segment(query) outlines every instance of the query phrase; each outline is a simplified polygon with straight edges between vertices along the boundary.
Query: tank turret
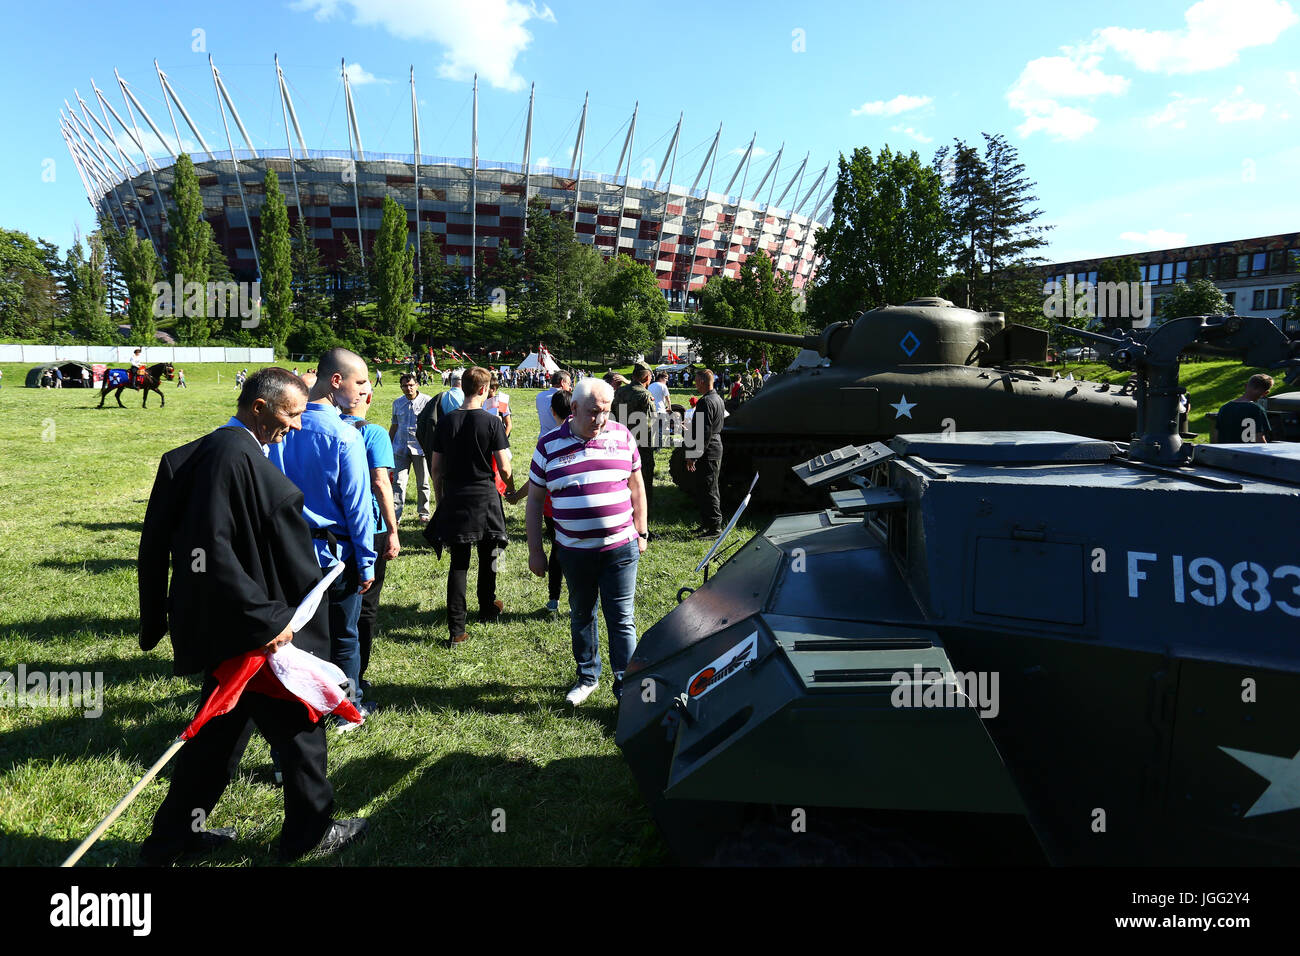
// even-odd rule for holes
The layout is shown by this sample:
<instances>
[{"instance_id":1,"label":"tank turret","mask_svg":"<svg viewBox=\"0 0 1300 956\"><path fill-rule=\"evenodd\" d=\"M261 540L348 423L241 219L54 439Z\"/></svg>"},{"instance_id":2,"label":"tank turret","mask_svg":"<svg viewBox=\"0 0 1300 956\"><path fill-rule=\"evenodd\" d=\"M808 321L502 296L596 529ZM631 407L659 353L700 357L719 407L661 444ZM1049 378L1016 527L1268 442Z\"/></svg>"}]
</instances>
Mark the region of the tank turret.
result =
<instances>
[{"instance_id":1,"label":"tank turret","mask_svg":"<svg viewBox=\"0 0 1300 956\"><path fill-rule=\"evenodd\" d=\"M857 314L852 321L834 321L815 336L695 326L700 333L814 349L823 360L814 367L797 367L772 377L753 397L732 409L723 427L723 495L737 501L757 471L760 476L754 500L769 503L808 501L805 489L791 478L790 466L834 448L884 439L905 430L1055 429L1115 441L1129 438L1135 409L1132 397L1118 387L1064 378L1045 368L1048 331L1006 322L1002 313L983 313L957 307L942 298L921 298L899 306L888 306ZM672 478L682 487L692 491L695 475L685 468L685 450L677 450L670 463Z\"/></svg>"}]
</instances>

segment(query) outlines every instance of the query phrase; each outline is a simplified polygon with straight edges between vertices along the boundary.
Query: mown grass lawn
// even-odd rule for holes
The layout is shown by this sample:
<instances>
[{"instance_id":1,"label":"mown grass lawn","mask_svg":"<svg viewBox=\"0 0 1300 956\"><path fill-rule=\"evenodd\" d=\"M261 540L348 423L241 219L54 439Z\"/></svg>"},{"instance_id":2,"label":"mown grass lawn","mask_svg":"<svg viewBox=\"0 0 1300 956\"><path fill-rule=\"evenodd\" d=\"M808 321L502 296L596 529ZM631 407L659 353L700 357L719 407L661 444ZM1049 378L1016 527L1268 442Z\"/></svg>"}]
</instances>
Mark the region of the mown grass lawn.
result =
<instances>
[{"instance_id":1,"label":"mown grass lawn","mask_svg":"<svg viewBox=\"0 0 1300 956\"><path fill-rule=\"evenodd\" d=\"M401 556L389 566L370 678L383 709L359 732L331 738L329 764L339 815L370 817L371 837L341 858L353 865L654 864L669 860L613 740L615 713L607 669L601 690L575 713L561 699L574 678L566 617L545 614L545 583L527 573L522 505L506 508L513 543L505 553L498 586L508 612L496 624L471 626L469 643L452 653L445 646L445 572L419 534L411 486ZM55 865L94 827L187 723L197 703L197 680L172 678L169 642L146 654L137 648L136 548L147 498L161 454L225 422L234 409L233 366L187 366L188 390L164 385L168 406L141 409L138 393L123 393L127 408L94 409L99 393L80 389L42 390L21 388L26 367L6 365L0 405L7 421L0 442L0 670L102 672L105 696L102 716L90 720L74 709L0 708L0 864ZM637 627L643 633L669 609L708 544L686 537L697 516L693 506L667 479L667 452L660 452L652 528L658 536L639 565ZM208 825L238 827L240 841L212 859L215 865L272 864L283 810L264 742L256 738ZM85 858L88 865L130 864L168 785L165 770ZM1231 361L1186 364L1182 376L1192 395L1191 428L1208 433L1205 415L1239 394L1250 371ZM533 390L509 390L516 410L512 445L521 464L528 459L538 431ZM395 370L387 369L369 417L386 427L397 390ZM1076 377L1118 382L1127 376L1100 365L1070 366ZM505 832L493 831L494 811L504 811ZM759 527L757 518L742 523L742 540Z\"/></svg>"},{"instance_id":2,"label":"mown grass lawn","mask_svg":"<svg viewBox=\"0 0 1300 956\"><path fill-rule=\"evenodd\" d=\"M470 642L453 652L445 647L445 571L418 533L412 481L400 557L389 565L369 679L383 708L359 731L330 740L329 768L339 815L370 817L372 836L341 859L350 865L646 864L668 859L613 739L615 712L607 660L600 690L574 713L562 700L574 677L564 594L559 618L545 614L545 583L528 573L523 504L506 507L512 538L497 581L507 614L494 624L475 624L471 578ZM103 672L103 716L88 720L79 709L0 708L0 863L56 865L119 800L187 723L196 707L198 681L171 677L170 642L144 654L137 646L136 552L141 521L160 455L225 422L234 409L233 366L186 366L188 390L165 384L167 407L141 409L139 393L125 392L123 410L111 399L97 411L98 391L21 388L26 367L5 365L0 407L8 420L0 444L0 670ZM658 536L640 562L636 620L641 633L667 612L708 544L686 536L697 523L693 506L667 479L667 453L661 451L652 528ZM239 828L240 840L211 860L222 865L273 864L283 811L265 742L256 736L236 777L208 823ZM167 789L166 769L84 859L89 866L130 864ZM511 390L516 461L527 462L538 432L533 390ZM386 427L397 390L395 370L388 369L368 417ZM492 830L495 810L504 810L505 833Z\"/></svg>"}]
</instances>

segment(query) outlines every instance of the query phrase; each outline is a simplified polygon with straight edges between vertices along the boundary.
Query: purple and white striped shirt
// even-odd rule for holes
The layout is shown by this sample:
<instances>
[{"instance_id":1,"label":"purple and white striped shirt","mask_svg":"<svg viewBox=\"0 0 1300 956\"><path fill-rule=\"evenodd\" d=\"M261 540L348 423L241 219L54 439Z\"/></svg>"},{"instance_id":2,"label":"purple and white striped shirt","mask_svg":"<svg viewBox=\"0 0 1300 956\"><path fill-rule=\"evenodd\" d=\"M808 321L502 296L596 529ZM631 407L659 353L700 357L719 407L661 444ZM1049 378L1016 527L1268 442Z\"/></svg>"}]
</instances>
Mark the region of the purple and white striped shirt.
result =
<instances>
[{"instance_id":1,"label":"purple and white striped shirt","mask_svg":"<svg viewBox=\"0 0 1300 956\"><path fill-rule=\"evenodd\" d=\"M531 464L529 480L549 491L558 544L567 548L589 550L608 550L637 538L628 481L632 472L641 469L640 454L636 443L627 427L611 420L594 439L585 442L571 432L571 418L558 428L539 438Z\"/></svg>"}]
</instances>

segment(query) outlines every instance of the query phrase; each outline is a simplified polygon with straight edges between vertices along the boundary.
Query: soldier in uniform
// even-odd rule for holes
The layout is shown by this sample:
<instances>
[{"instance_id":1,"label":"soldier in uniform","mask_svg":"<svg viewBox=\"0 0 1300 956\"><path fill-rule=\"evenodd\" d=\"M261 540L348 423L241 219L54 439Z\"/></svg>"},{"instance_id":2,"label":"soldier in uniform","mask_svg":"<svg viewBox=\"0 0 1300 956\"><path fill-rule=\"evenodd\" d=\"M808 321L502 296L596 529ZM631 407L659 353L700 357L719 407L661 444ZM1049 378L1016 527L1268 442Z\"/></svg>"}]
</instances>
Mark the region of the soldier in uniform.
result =
<instances>
[{"instance_id":1,"label":"soldier in uniform","mask_svg":"<svg viewBox=\"0 0 1300 956\"><path fill-rule=\"evenodd\" d=\"M656 419L655 401L648 388L652 372L643 362L637 362L633 368L631 381L619 387L615 392L612 404L612 411L617 421L629 429L638 445L641 463L641 473L646 493L647 511L651 508L655 465L654 454L654 426Z\"/></svg>"}]
</instances>

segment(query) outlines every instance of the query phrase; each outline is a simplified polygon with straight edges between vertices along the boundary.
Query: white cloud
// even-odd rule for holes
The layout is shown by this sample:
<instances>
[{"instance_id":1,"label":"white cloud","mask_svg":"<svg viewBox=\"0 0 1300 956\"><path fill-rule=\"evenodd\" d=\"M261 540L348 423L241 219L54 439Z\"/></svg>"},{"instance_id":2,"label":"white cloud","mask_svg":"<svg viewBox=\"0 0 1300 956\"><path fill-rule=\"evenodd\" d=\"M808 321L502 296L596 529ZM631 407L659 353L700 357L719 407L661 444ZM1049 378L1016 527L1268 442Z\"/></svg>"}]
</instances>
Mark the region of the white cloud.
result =
<instances>
[{"instance_id":1,"label":"white cloud","mask_svg":"<svg viewBox=\"0 0 1300 956\"><path fill-rule=\"evenodd\" d=\"M932 102L932 98L928 96L915 96L900 94L887 102L881 100L866 102L860 107L851 109L851 115L894 116L901 113L921 108Z\"/></svg>"},{"instance_id":2,"label":"white cloud","mask_svg":"<svg viewBox=\"0 0 1300 956\"><path fill-rule=\"evenodd\" d=\"M459 81L469 80L474 73L493 86L512 91L522 90L526 82L515 71L516 60L531 44L533 36L526 26L532 20L556 22L550 7L510 0L479 0L472 4L451 0L295 0L290 7L300 11L311 11L316 19L323 21L350 10L353 24L359 26L380 26L399 39L435 42L446 49L437 73L442 77Z\"/></svg>"},{"instance_id":3,"label":"white cloud","mask_svg":"<svg viewBox=\"0 0 1300 956\"><path fill-rule=\"evenodd\" d=\"M762 147L756 145L753 150L752 158L757 159L769 155L768 151ZM747 146L739 146L729 151L729 155L743 156L746 151Z\"/></svg>"},{"instance_id":4,"label":"white cloud","mask_svg":"<svg viewBox=\"0 0 1300 956\"><path fill-rule=\"evenodd\" d=\"M1144 122L1148 129L1166 125L1173 129L1186 129L1188 115L1193 107L1207 102L1204 98L1189 98L1180 93L1173 92L1169 103L1160 111L1145 118Z\"/></svg>"},{"instance_id":5,"label":"white cloud","mask_svg":"<svg viewBox=\"0 0 1300 956\"><path fill-rule=\"evenodd\" d=\"M554 165L550 156L544 156L532 161L533 165L545 167L551 167Z\"/></svg>"},{"instance_id":6,"label":"white cloud","mask_svg":"<svg viewBox=\"0 0 1300 956\"><path fill-rule=\"evenodd\" d=\"M1202 0L1188 8L1184 15L1186 26L1179 30L1152 30L1109 27L1097 31L1100 42L1130 61L1141 71L1168 74L1193 73L1222 67L1237 61L1240 50L1250 47L1269 45L1284 31L1299 22L1300 18L1285 0Z\"/></svg>"},{"instance_id":7,"label":"white cloud","mask_svg":"<svg viewBox=\"0 0 1300 956\"><path fill-rule=\"evenodd\" d=\"M1138 243L1149 248L1155 249L1176 247L1186 244L1187 234L1168 231L1161 229L1152 229L1145 232L1138 232L1128 231L1120 234L1119 239L1123 241Z\"/></svg>"},{"instance_id":8,"label":"white cloud","mask_svg":"<svg viewBox=\"0 0 1300 956\"><path fill-rule=\"evenodd\" d=\"M1266 105L1251 100L1246 97L1242 86L1237 86L1232 97L1226 98L1214 106L1212 110L1220 123L1247 121L1260 119L1266 111Z\"/></svg>"},{"instance_id":9,"label":"white cloud","mask_svg":"<svg viewBox=\"0 0 1300 956\"><path fill-rule=\"evenodd\" d=\"M911 127L905 127L900 124L890 127L892 131L901 133L919 142L924 143L932 142L933 137L924 134L915 130Z\"/></svg>"},{"instance_id":10,"label":"white cloud","mask_svg":"<svg viewBox=\"0 0 1300 956\"><path fill-rule=\"evenodd\" d=\"M1300 72L1292 71L1288 71L1286 75L1288 83L1293 91L1300 95Z\"/></svg>"},{"instance_id":11,"label":"white cloud","mask_svg":"<svg viewBox=\"0 0 1300 956\"><path fill-rule=\"evenodd\" d=\"M391 80L377 78L372 74L365 70L360 63L352 63L345 66L345 72L348 78L350 85L357 86L375 83L388 84L392 82Z\"/></svg>"},{"instance_id":12,"label":"white cloud","mask_svg":"<svg viewBox=\"0 0 1300 956\"><path fill-rule=\"evenodd\" d=\"M1042 131L1059 140L1075 140L1094 131L1098 120L1084 109L1060 103L1061 99L1125 94L1130 82L1123 76L1104 73L1099 66L1101 58L1094 44L1086 44L1076 47L1061 47L1062 55L1036 58L1028 63L1006 94L1008 105L1025 115L1025 122L1017 128L1021 136L1028 136L1037 131Z\"/></svg>"}]
</instances>

